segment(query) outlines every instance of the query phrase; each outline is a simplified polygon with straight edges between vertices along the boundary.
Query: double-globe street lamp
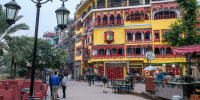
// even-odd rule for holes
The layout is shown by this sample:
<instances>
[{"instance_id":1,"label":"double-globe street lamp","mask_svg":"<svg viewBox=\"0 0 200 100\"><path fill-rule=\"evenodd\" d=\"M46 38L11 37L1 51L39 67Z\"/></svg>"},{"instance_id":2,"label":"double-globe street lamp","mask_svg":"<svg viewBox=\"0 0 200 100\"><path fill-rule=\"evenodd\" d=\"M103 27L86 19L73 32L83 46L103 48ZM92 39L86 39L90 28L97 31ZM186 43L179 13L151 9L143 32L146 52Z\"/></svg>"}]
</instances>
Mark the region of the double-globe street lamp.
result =
<instances>
[{"instance_id":1,"label":"double-globe street lamp","mask_svg":"<svg viewBox=\"0 0 200 100\"><path fill-rule=\"evenodd\" d=\"M30 94L29 100L32 100L33 98L33 90L34 80L35 64L36 57L37 45L38 32L39 22L39 18L41 5L46 3L50 1L53 1L51 0L44 0L46 1L40 0L31 0L32 2L36 4L37 11L36 12L36 16L35 31L34 42L33 49L33 53L32 57L33 55L32 66L31 77ZM18 13L21 8L15 1L16 0L13 0L9 2L4 5L6 8L6 21L11 25L15 23L15 20ZM61 7L54 12L56 13L58 28L59 26L61 30L62 30L67 27L68 17L69 19L69 12L70 14L69 9L68 11L66 7L65 9L64 2L69 1L67 0L59 0L63 2Z\"/></svg>"},{"instance_id":2,"label":"double-globe street lamp","mask_svg":"<svg viewBox=\"0 0 200 100\"><path fill-rule=\"evenodd\" d=\"M48 68L47 65L49 56L50 57L54 57L56 56L56 49L53 50L53 55L49 55L48 50L46 47L45 52L45 68L44 69L45 73L45 77L44 84L46 84L46 68ZM42 56L42 50L39 50L39 54L38 54L41 58ZM50 63L52 59L50 58Z\"/></svg>"}]
</instances>

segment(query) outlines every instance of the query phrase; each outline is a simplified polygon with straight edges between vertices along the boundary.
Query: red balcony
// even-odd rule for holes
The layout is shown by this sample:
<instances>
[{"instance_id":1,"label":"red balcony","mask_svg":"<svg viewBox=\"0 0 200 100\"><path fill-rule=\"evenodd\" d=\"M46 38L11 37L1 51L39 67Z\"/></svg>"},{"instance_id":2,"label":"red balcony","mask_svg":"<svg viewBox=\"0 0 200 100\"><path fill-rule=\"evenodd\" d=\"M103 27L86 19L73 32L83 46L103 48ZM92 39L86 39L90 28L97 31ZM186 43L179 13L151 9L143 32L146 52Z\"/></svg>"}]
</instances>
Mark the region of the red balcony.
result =
<instances>
[{"instance_id":1,"label":"red balcony","mask_svg":"<svg viewBox=\"0 0 200 100\"><path fill-rule=\"evenodd\" d=\"M114 41L114 32L110 30L106 30L108 31L104 32L104 41L110 44L110 43Z\"/></svg>"}]
</instances>

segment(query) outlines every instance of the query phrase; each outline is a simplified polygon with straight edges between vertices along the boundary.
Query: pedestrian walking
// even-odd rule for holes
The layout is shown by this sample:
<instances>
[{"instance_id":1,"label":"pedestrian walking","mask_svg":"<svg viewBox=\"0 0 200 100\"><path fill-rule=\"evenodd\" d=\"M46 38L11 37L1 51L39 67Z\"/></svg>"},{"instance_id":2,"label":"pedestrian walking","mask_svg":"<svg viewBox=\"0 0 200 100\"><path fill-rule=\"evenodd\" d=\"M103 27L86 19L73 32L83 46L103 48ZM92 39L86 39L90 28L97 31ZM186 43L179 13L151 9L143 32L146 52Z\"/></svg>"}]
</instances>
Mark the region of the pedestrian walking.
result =
<instances>
[{"instance_id":1,"label":"pedestrian walking","mask_svg":"<svg viewBox=\"0 0 200 100\"><path fill-rule=\"evenodd\" d=\"M67 73L64 73L64 78L62 79L62 83L61 84L63 92L63 96L62 99L65 99L66 97L66 92L65 94L67 83Z\"/></svg>"},{"instance_id":2,"label":"pedestrian walking","mask_svg":"<svg viewBox=\"0 0 200 100\"><path fill-rule=\"evenodd\" d=\"M55 100L60 98L56 96L58 96L58 95L59 81L60 83L59 78L57 75L57 71L55 71L53 76L51 78L52 92L52 100Z\"/></svg>"},{"instance_id":3,"label":"pedestrian walking","mask_svg":"<svg viewBox=\"0 0 200 100\"><path fill-rule=\"evenodd\" d=\"M63 75L61 71L58 73L58 76L61 84L62 78L63 80Z\"/></svg>"},{"instance_id":4,"label":"pedestrian walking","mask_svg":"<svg viewBox=\"0 0 200 100\"><path fill-rule=\"evenodd\" d=\"M126 84L128 84L130 79L130 77L129 73L126 73L125 77L124 78L125 82L126 80Z\"/></svg>"},{"instance_id":5,"label":"pedestrian walking","mask_svg":"<svg viewBox=\"0 0 200 100\"><path fill-rule=\"evenodd\" d=\"M103 93L107 93L107 89L106 91L107 85L107 81L108 81L106 77L105 76L102 78L103 86Z\"/></svg>"},{"instance_id":6,"label":"pedestrian walking","mask_svg":"<svg viewBox=\"0 0 200 100\"><path fill-rule=\"evenodd\" d=\"M52 71L49 76L49 83L51 94L52 97L52 76L54 76L54 73Z\"/></svg>"},{"instance_id":7,"label":"pedestrian walking","mask_svg":"<svg viewBox=\"0 0 200 100\"><path fill-rule=\"evenodd\" d=\"M86 75L87 79L88 77L88 83L90 87L91 85L91 76L89 72L87 70Z\"/></svg>"}]
</instances>

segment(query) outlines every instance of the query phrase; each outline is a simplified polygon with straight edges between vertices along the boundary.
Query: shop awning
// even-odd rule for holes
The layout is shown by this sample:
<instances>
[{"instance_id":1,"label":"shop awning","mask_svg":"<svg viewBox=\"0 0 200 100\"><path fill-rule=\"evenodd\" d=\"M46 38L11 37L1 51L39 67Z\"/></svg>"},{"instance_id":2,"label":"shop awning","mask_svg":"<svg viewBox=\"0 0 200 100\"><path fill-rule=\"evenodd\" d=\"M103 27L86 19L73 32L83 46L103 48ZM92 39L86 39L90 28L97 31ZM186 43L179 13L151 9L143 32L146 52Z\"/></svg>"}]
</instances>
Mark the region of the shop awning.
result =
<instances>
[{"instance_id":1,"label":"shop awning","mask_svg":"<svg viewBox=\"0 0 200 100\"><path fill-rule=\"evenodd\" d=\"M148 66L143 69L145 70L155 70L158 69L156 68L160 66L158 66Z\"/></svg>"},{"instance_id":2,"label":"shop awning","mask_svg":"<svg viewBox=\"0 0 200 100\"><path fill-rule=\"evenodd\" d=\"M185 46L173 48L173 53L174 55L179 54L193 53L196 52L196 53L200 53L200 45L191 45L189 46Z\"/></svg>"}]
</instances>

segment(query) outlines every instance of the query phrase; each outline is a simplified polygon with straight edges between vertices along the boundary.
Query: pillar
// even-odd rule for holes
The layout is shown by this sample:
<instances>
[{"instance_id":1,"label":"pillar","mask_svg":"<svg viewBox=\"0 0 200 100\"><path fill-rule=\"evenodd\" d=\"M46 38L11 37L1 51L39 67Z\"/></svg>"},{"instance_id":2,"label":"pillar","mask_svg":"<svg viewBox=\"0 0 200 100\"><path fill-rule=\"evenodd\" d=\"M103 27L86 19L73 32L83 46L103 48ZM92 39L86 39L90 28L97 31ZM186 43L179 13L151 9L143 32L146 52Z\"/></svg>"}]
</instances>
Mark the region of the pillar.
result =
<instances>
[{"instance_id":1,"label":"pillar","mask_svg":"<svg viewBox=\"0 0 200 100\"><path fill-rule=\"evenodd\" d=\"M108 5L107 1L108 0L105 0L105 8L107 8L107 3Z\"/></svg>"}]
</instances>

